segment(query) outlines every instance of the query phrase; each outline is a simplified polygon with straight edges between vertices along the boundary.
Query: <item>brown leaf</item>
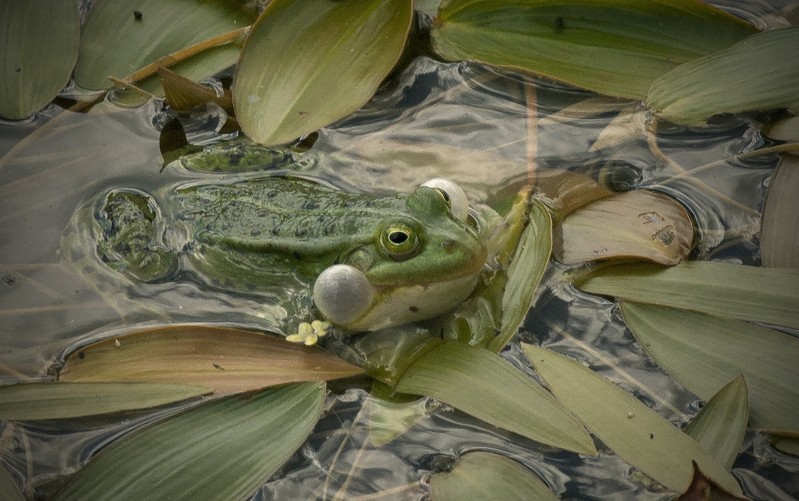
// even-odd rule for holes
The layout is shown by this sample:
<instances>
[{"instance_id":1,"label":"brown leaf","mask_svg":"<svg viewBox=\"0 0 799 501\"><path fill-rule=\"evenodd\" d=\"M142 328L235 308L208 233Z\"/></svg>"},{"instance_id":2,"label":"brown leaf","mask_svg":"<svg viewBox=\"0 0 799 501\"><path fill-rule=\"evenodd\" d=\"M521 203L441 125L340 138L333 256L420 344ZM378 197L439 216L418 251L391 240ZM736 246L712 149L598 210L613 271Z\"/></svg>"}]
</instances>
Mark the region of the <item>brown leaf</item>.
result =
<instances>
[{"instance_id":1,"label":"brown leaf","mask_svg":"<svg viewBox=\"0 0 799 501\"><path fill-rule=\"evenodd\" d=\"M557 259L566 264L574 264L601 259L626 258L649 260L660 264L675 265L685 258L690 251L693 239L693 224L687 212L678 202L667 196L643 190L637 190L611 196L591 203L567 216L555 229L554 253Z\"/></svg>"},{"instance_id":2,"label":"brown leaf","mask_svg":"<svg viewBox=\"0 0 799 501\"><path fill-rule=\"evenodd\" d=\"M62 381L129 381L174 383L198 385L211 389L217 394L233 393L293 382L330 380L358 375L363 370L317 348L301 346L258 332L218 326L198 325L169 325L139 330L85 346L68 357L58 379Z\"/></svg>"},{"instance_id":3,"label":"brown leaf","mask_svg":"<svg viewBox=\"0 0 799 501\"><path fill-rule=\"evenodd\" d=\"M207 86L193 81L175 72L164 67L159 67L158 72L164 91L166 101L175 111L189 111L208 102L213 102L217 104L230 114L233 114L232 100L230 91L226 90L222 96L218 96L214 90Z\"/></svg>"}]
</instances>

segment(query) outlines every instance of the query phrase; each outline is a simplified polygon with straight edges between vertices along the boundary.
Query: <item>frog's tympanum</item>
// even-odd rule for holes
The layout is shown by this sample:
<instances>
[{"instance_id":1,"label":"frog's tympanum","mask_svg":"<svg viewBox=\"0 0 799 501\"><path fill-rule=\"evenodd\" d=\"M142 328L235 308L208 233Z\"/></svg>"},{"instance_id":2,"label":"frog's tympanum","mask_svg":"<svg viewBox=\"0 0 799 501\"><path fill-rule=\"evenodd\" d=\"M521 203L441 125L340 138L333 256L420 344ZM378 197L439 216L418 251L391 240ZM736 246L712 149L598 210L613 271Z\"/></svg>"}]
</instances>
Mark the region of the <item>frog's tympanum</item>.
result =
<instances>
[{"instance_id":1,"label":"frog's tympanum","mask_svg":"<svg viewBox=\"0 0 799 501\"><path fill-rule=\"evenodd\" d=\"M323 318L345 331L365 331L431 318L455 306L471 294L486 260L486 250L471 222L464 192L454 183L439 179L424 184L411 193L382 196L346 192L309 180L289 177L267 176L228 182L182 184L171 189L157 205L153 197L137 190L117 189L105 195L94 208L94 224L98 259L134 282L164 282L182 274L218 289L253 291L289 278L303 280L312 290L313 302ZM324 324L314 323L315 332L324 332Z\"/></svg>"}]
</instances>

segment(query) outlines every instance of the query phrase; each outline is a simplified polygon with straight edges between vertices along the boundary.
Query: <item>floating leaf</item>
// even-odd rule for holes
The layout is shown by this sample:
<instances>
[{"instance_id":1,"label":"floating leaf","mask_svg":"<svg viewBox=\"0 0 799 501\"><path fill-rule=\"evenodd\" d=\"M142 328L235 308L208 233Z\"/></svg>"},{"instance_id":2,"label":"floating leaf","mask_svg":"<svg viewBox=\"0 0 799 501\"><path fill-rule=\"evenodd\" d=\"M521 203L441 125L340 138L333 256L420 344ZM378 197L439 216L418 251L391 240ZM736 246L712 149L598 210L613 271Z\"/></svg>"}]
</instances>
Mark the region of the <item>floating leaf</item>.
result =
<instances>
[{"instance_id":1,"label":"floating leaf","mask_svg":"<svg viewBox=\"0 0 799 501\"><path fill-rule=\"evenodd\" d=\"M133 4L125 0L104 0L93 5L83 29L80 52L74 76L78 85L88 89L106 89L111 87L109 76L123 78L144 66L188 46L251 24L255 18L255 12L247 10L241 3L222 0L173 0L166 2L159 0L141 0ZM211 49L207 60L193 58L187 65L193 69L189 72L176 67L172 69L192 79L210 76L235 63L239 49L233 46Z\"/></svg>"},{"instance_id":2,"label":"floating leaf","mask_svg":"<svg viewBox=\"0 0 799 501\"><path fill-rule=\"evenodd\" d=\"M7 0L0 3L0 30L3 40L0 50L0 117L11 119L24 119L47 105L66 86L77 58L80 35L80 20L75 1L60 0L39 0L33 1Z\"/></svg>"},{"instance_id":3,"label":"floating leaf","mask_svg":"<svg viewBox=\"0 0 799 501\"><path fill-rule=\"evenodd\" d=\"M799 200L796 196L799 191L799 160L794 156L785 155L780 161L771 178L762 216L760 242L763 265L769 267L782 267L799 268L799 232L796 231L799 226Z\"/></svg>"},{"instance_id":4,"label":"floating leaf","mask_svg":"<svg viewBox=\"0 0 799 501\"><path fill-rule=\"evenodd\" d=\"M533 199L528 214L528 223L521 235L512 260L507 270L508 279L502 297L502 317L499 335L490 342L489 349L498 353L505 346L524 320L532 304L535 292L548 265L552 247L552 221L548 210L540 200Z\"/></svg>"},{"instance_id":5,"label":"floating leaf","mask_svg":"<svg viewBox=\"0 0 799 501\"><path fill-rule=\"evenodd\" d=\"M685 432L697 441L702 448L729 470L741 449L749 416L748 395L747 387L743 376L738 376L716 393L705 405L700 412L686 427Z\"/></svg>"},{"instance_id":6,"label":"floating leaf","mask_svg":"<svg viewBox=\"0 0 799 501\"><path fill-rule=\"evenodd\" d=\"M708 118L717 114L791 107L799 104L799 66L794 59L799 51L799 28L787 28L759 33L718 52L677 67L654 81L647 94L646 104L659 116L673 122L692 125L701 124Z\"/></svg>"},{"instance_id":7,"label":"floating leaf","mask_svg":"<svg viewBox=\"0 0 799 501\"><path fill-rule=\"evenodd\" d=\"M611 196L594 202L568 215L555 230L555 254L558 260L566 264L573 264L600 259L619 258L632 258L650 260L658 263L672 265L678 263L688 255L693 239L693 224L686 210L671 197L643 190L637 190Z\"/></svg>"},{"instance_id":8,"label":"floating leaf","mask_svg":"<svg viewBox=\"0 0 799 501\"><path fill-rule=\"evenodd\" d=\"M179 383L197 385L213 389L216 394L245 391L292 382L328 380L352 376L360 373L361 369L317 348L309 348L256 332L224 327L200 325L176 325L146 329L101 341L85 347L68 357L59 377L63 381L134 381Z\"/></svg>"},{"instance_id":9,"label":"floating leaf","mask_svg":"<svg viewBox=\"0 0 799 501\"><path fill-rule=\"evenodd\" d=\"M527 377L498 355L485 349L456 342L445 342L434 347L419 358L406 370L395 387L396 392L430 396L491 424L519 434L540 442L576 452L591 454L596 452L591 438L577 419L567 411L543 388Z\"/></svg>"},{"instance_id":10,"label":"floating leaf","mask_svg":"<svg viewBox=\"0 0 799 501\"><path fill-rule=\"evenodd\" d=\"M433 501L473 499L519 500L523 499L544 500L557 500L558 498L543 481L530 471L515 461L495 453L477 451L466 453L460 457L450 472L434 473L430 479L430 488Z\"/></svg>"},{"instance_id":11,"label":"floating leaf","mask_svg":"<svg viewBox=\"0 0 799 501\"><path fill-rule=\"evenodd\" d=\"M521 69L608 95L636 99L644 98L651 82L679 64L724 48L755 32L753 27L722 11L697 1L666 0L636 3L623 0L608 0L601 2L542 0L449 0L442 5L432 31L433 48L439 54L449 60L476 60L513 69Z\"/></svg>"},{"instance_id":12,"label":"floating leaf","mask_svg":"<svg viewBox=\"0 0 799 501\"><path fill-rule=\"evenodd\" d=\"M766 429L799 431L799 390L795 383L799 378L799 340L785 333L740 321L713 317L697 313L656 306L624 302L621 306L625 321L638 341L657 364L688 389L706 401L732 379L743 373L747 383L752 426Z\"/></svg>"},{"instance_id":13,"label":"floating leaf","mask_svg":"<svg viewBox=\"0 0 799 501\"><path fill-rule=\"evenodd\" d=\"M211 392L207 388L174 384L150 383L48 383L29 383L0 386L0 420L38 420L71 418L155 407L201 396Z\"/></svg>"},{"instance_id":14,"label":"floating leaf","mask_svg":"<svg viewBox=\"0 0 799 501\"><path fill-rule=\"evenodd\" d=\"M575 280L575 285L585 291L643 303L657 304L701 312L722 317L754 321L799 328L799 269L753 267L721 262L704 262L694 261L666 268L651 264L629 264L599 268Z\"/></svg>"},{"instance_id":15,"label":"floating leaf","mask_svg":"<svg viewBox=\"0 0 799 501\"><path fill-rule=\"evenodd\" d=\"M269 4L253 27L242 50L234 81L233 96L236 115L243 130L255 142L271 145L285 143L315 130L351 113L368 101L400 57L410 25L413 9L412 2L405 0L355 0L344 2L325 0L274 0Z\"/></svg>"},{"instance_id":16,"label":"floating leaf","mask_svg":"<svg viewBox=\"0 0 799 501\"><path fill-rule=\"evenodd\" d=\"M54 499L149 499L157 492L159 498L177 500L218 499L248 499L258 487L282 465L308 437L320 415L325 394L324 383L300 383L267 390L254 395L237 395L213 401L193 408L125 436L105 447L83 467L57 495Z\"/></svg>"},{"instance_id":17,"label":"floating leaf","mask_svg":"<svg viewBox=\"0 0 799 501\"><path fill-rule=\"evenodd\" d=\"M741 490L733 476L712 457L702 450L694 440L636 398L589 369L563 355L532 345L522 344L524 353L558 399L581 419L589 429L619 456L668 488L680 492L687 488L692 478L692 461L696 461L709 476L730 491L740 494Z\"/></svg>"},{"instance_id":18,"label":"floating leaf","mask_svg":"<svg viewBox=\"0 0 799 501\"><path fill-rule=\"evenodd\" d=\"M25 501L25 497L16 481L4 467L0 466L0 493L3 493L4 501Z\"/></svg>"}]
</instances>

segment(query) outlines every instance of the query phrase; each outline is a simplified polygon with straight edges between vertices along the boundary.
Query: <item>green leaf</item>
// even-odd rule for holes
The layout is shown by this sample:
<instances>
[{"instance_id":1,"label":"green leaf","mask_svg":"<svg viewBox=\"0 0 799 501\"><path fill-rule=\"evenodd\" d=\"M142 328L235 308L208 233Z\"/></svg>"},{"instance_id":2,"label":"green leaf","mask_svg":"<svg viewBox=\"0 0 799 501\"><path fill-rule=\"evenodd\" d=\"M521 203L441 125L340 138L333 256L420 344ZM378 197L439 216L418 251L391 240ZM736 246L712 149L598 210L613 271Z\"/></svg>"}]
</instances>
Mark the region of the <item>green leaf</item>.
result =
<instances>
[{"instance_id":1,"label":"green leaf","mask_svg":"<svg viewBox=\"0 0 799 501\"><path fill-rule=\"evenodd\" d=\"M233 96L236 114L243 131L256 142L271 145L285 143L315 130L351 113L368 101L400 57L412 18L413 6L410 0L352 0L345 2L326 0L274 0L269 4L253 27L242 50L234 81Z\"/></svg>"},{"instance_id":2,"label":"green leaf","mask_svg":"<svg viewBox=\"0 0 799 501\"><path fill-rule=\"evenodd\" d=\"M132 381L177 383L197 385L212 389L216 394L245 391L292 382L328 380L352 376L361 373L361 369L315 347L307 347L253 331L203 325L172 325L146 329L98 342L83 348L68 357L59 375L60 381Z\"/></svg>"},{"instance_id":3,"label":"green leaf","mask_svg":"<svg viewBox=\"0 0 799 501\"><path fill-rule=\"evenodd\" d=\"M555 500L559 499L548 487L545 483L529 470L515 461L494 453L478 451L464 454L457 461L452 471L433 474L430 479L430 488L433 501L440 501L470 499L497 500L519 500L523 499L546 500Z\"/></svg>"},{"instance_id":4,"label":"green leaf","mask_svg":"<svg viewBox=\"0 0 799 501\"><path fill-rule=\"evenodd\" d=\"M213 499L248 499L258 487L282 465L308 437L321 413L325 392L324 383L300 383L267 390L256 394L236 395L198 406L129 434L105 447L83 467L57 495L54 499L97 499L138 500L152 498L155 492L161 499L184 500Z\"/></svg>"},{"instance_id":5,"label":"green leaf","mask_svg":"<svg viewBox=\"0 0 799 501\"><path fill-rule=\"evenodd\" d=\"M23 501L26 499L17 483L8 471L4 467L0 466L0 493L3 493L4 497L4 501Z\"/></svg>"},{"instance_id":6,"label":"green leaf","mask_svg":"<svg viewBox=\"0 0 799 501\"><path fill-rule=\"evenodd\" d=\"M636 398L589 369L563 355L532 345L522 344L523 351L557 398L583 421L587 427L611 449L626 461L670 489L681 492L690 485L693 474L692 461L696 461L703 472L730 491L739 494L741 490L733 476L712 457L702 450L694 440Z\"/></svg>"},{"instance_id":7,"label":"green leaf","mask_svg":"<svg viewBox=\"0 0 799 501\"><path fill-rule=\"evenodd\" d=\"M799 191L799 158L785 154L780 161L771 178L762 216L760 241L762 261L765 267L782 267L799 268L799 234L796 230L799 226L799 200L796 196Z\"/></svg>"},{"instance_id":8,"label":"green leaf","mask_svg":"<svg viewBox=\"0 0 799 501\"><path fill-rule=\"evenodd\" d=\"M26 118L48 104L67 84L77 59L80 36L80 19L74 0L39 0L35 1L7 0L0 3L0 30L3 42L0 46L0 117L14 120Z\"/></svg>"},{"instance_id":9,"label":"green leaf","mask_svg":"<svg viewBox=\"0 0 799 501\"><path fill-rule=\"evenodd\" d=\"M212 392L206 388L195 386L155 383L49 383L29 383L0 386L0 420L38 420L71 418L154 407L198 397Z\"/></svg>"},{"instance_id":10,"label":"green leaf","mask_svg":"<svg viewBox=\"0 0 799 501\"><path fill-rule=\"evenodd\" d=\"M697 313L656 306L624 302L621 306L625 321L638 341L657 364L689 390L705 400L709 399L734 377L743 374L747 382L752 425L763 429L799 431L799 389L795 383L799 380L799 339L785 333L740 321L713 317Z\"/></svg>"},{"instance_id":11,"label":"green leaf","mask_svg":"<svg viewBox=\"0 0 799 501\"><path fill-rule=\"evenodd\" d=\"M224 33L245 27L254 21L255 13L246 9L242 3L231 0L171 0L167 2L160 0L141 0L133 4L125 0L103 0L93 5L83 29L80 53L74 77L78 85L88 89L106 89L112 86L107 76L122 78L146 65L186 47ZM223 46L212 50L206 61L185 63L193 69L190 73L173 66L174 71L193 79L210 76L235 63L239 48Z\"/></svg>"},{"instance_id":12,"label":"green leaf","mask_svg":"<svg viewBox=\"0 0 799 501\"><path fill-rule=\"evenodd\" d=\"M533 199L527 216L529 220L520 238L512 260L507 270L508 279L502 297L502 315L500 333L496 338L492 339L488 347L492 351L499 352L517 331L531 307L536 290L547 267L552 249L552 221L548 210L540 200Z\"/></svg>"},{"instance_id":13,"label":"green leaf","mask_svg":"<svg viewBox=\"0 0 799 501\"><path fill-rule=\"evenodd\" d=\"M546 390L524 375L500 356L485 349L456 342L445 342L432 348L413 363L400 378L395 388L396 392L430 396L489 423L540 442L580 453L595 454L596 450L590 437L578 420L562 407Z\"/></svg>"},{"instance_id":14,"label":"green leaf","mask_svg":"<svg viewBox=\"0 0 799 501\"><path fill-rule=\"evenodd\" d=\"M740 375L734 379L720 390L708 401L700 412L686 427L685 432L697 441L702 448L729 470L742 447L744 435L749 417L748 392L744 377Z\"/></svg>"},{"instance_id":15,"label":"green leaf","mask_svg":"<svg viewBox=\"0 0 799 501\"><path fill-rule=\"evenodd\" d=\"M601 2L582 0L450 0L442 5L432 31L433 49L448 60L476 60L499 66L530 71L537 74L608 95L636 99L643 99L652 81L681 63L724 48L755 32L753 27L732 16L698 1L688 0L665 0L645 2L631 2L624 0L608 0Z\"/></svg>"},{"instance_id":16,"label":"green leaf","mask_svg":"<svg viewBox=\"0 0 799 501\"><path fill-rule=\"evenodd\" d=\"M615 195L594 202L568 215L555 230L555 254L558 260L566 264L575 264L587 261L616 258L631 258L671 265L678 263L688 255L693 241L693 224L686 210L671 197L643 190L636 190Z\"/></svg>"},{"instance_id":17,"label":"green leaf","mask_svg":"<svg viewBox=\"0 0 799 501\"><path fill-rule=\"evenodd\" d=\"M793 27L759 33L709 56L681 65L654 81L647 94L646 103L658 116L677 123L691 125L702 124L708 118L716 114L793 107L799 104L799 65L794 61L799 50L799 28Z\"/></svg>"},{"instance_id":18,"label":"green leaf","mask_svg":"<svg viewBox=\"0 0 799 501\"><path fill-rule=\"evenodd\" d=\"M575 280L575 284L581 289L592 293L613 296L619 299L668 306L701 312L726 318L754 321L799 328L799 269L753 267L721 262L697 262L684 262L668 268L650 264L629 264L599 268Z\"/></svg>"}]
</instances>

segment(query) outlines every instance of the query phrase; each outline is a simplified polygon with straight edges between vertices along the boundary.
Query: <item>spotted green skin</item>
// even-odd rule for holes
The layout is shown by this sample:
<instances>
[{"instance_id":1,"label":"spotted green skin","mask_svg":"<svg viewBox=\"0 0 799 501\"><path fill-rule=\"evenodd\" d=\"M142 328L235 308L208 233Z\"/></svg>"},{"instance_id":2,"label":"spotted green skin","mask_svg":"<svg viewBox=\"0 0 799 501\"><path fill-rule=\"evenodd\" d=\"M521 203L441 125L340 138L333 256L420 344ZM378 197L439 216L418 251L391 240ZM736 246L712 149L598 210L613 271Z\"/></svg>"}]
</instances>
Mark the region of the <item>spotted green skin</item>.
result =
<instances>
[{"instance_id":1,"label":"spotted green skin","mask_svg":"<svg viewBox=\"0 0 799 501\"><path fill-rule=\"evenodd\" d=\"M362 271L371 285L381 292L412 285L425 285L478 274L486 261L486 251L474 228L452 216L447 202L438 190L422 186L413 192L379 196L344 192L307 179L273 176L227 182L185 184L170 189L158 204L145 194L128 190L113 191L98 203L95 214L99 258L108 266L139 282L163 282L183 271L215 288L256 293L267 287L283 287L286 283L310 286L319 273L335 263L349 264ZM416 251L409 256L393 256L380 241L383 230L399 223L414 229L419 240Z\"/></svg>"}]
</instances>

